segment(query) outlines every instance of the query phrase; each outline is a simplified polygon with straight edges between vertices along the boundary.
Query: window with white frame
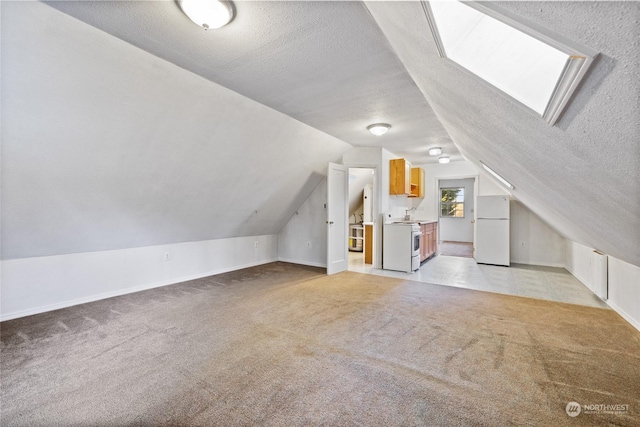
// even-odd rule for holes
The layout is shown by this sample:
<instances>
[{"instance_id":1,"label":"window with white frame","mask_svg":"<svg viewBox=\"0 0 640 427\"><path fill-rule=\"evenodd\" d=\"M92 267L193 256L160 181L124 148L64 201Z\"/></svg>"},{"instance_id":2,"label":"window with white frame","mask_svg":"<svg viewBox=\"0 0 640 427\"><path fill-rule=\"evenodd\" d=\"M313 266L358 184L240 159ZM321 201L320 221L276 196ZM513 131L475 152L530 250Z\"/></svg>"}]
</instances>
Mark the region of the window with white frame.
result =
<instances>
[{"instance_id":1,"label":"window with white frame","mask_svg":"<svg viewBox=\"0 0 640 427\"><path fill-rule=\"evenodd\" d=\"M556 122L593 60L598 53L493 5L485 2L435 1L422 0L423 7L438 49L439 55L450 60L528 107L552 125Z\"/></svg>"},{"instance_id":2,"label":"window with white frame","mask_svg":"<svg viewBox=\"0 0 640 427\"><path fill-rule=\"evenodd\" d=\"M456 187L452 188L441 188L440 216L443 218L449 217L450 218L464 218L464 187Z\"/></svg>"}]
</instances>

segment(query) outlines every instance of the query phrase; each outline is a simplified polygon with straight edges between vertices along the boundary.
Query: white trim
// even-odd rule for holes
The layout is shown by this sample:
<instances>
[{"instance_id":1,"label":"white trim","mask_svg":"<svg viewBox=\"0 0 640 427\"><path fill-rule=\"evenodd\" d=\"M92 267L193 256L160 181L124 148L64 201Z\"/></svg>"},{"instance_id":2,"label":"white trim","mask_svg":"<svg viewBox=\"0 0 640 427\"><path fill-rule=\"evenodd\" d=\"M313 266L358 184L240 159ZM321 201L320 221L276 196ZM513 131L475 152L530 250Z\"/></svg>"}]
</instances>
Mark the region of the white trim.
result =
<instances>
[{"instance_id":1,"label":"white trim","mask_svg":"<svg viewBox=\"0 0 640 427\"><path fill-rule=\"evenodd\" d=\"M523 261L511 259L511 261L510 259L511 264L520 264L536 266L551 267L563 268L566 269L566 267L564 263L553 263L539 262Z\"/></svg>"},{"instance_id":2,"label":"white trim","mask_svg":"<svg viewBox=\"0 0 640 427\"><path fill-rule=\"evenodd\" d=\"M382 204L383 187L382 182L382 159L380 163L363 162L357 161L345 163L343 159L342 163L349 168L374 169L374 174L373 187L372 192L374 200L372 212L373 233L372 246L373 255L372 258L374 268L382 268L382 229L380 217L383 213ZM381 158L383 157L381 148Z\"/></svg>"},{"instance_id":3,"label":"white trim","mask_svg":"<svg viewBox=\"0 0 640 427\"><path fill-rule=\"evenodd\" d=\"M637 320L632 317L628 314L622 309L610 300L608 300L604 302L608 305L618 314L625 320L630 323L633 327L640 331L640 321Z\"/></svg>"},{"instance_id":4,"label":"white trim","mask_svg":"<svg viewBox=\"0 0 640 427\"><path fill-rule=\"evenodd\" d=\"M326 263L321 263L310 261L305 261L279 257L277 261L290 263L293 264L303 265L322 268L326 268L327 267Z\"/></svg>"},{"instance_id":5,"label":"white trim","mask_svg":"<svg viewBox=\"0 0 640 427\"><path fill-rule=\"evenodd\" d=\"M2 298L0 308L1 321L153 288L277 261L277 235L262 235L200 241L134 248L7 260L2 260ZM169 253L169 259L164 258Z\"/></svg>"},{"instance_id":6,"label":"white trim","mask_svg":"<svg viewBox=\"0 0 640 427\"><path fill-rule=\"evenodd\" d=\"M180 283L201 278L261 265L279 261L279 259L273 259L263 260L251 263L218 269L194 275L185 276L170 280L165 280L143 285L140 285L115 291L97 294L86 297L69 300L29 309L18 311L4 315L0 315L0 321L5 321L46 312L97 301L118 296L129 294L141 291Z\"/></svg>"},{"instance_id":7,"label":"white trim","mask_svg":"<svg viewBox=\"0 0 640 427\"><path fill-rule=\"evenodd\" d=\"M474 72L460 65L448 57L438 30L436 20L430 5L427 0L421 0L421 4L438 52L439 57L444 59L475 78L479 81L495 89L534 113L550 125L554 125L562 114L579 85L599 53L595 50L567 38L527 19L521 17L503 8L487 2L468 1L460 0L460 2L473 9L562 52L569 56L564 70L561 75L542 115L526 104L485 80Z\"/></svg>"}]
</instances>

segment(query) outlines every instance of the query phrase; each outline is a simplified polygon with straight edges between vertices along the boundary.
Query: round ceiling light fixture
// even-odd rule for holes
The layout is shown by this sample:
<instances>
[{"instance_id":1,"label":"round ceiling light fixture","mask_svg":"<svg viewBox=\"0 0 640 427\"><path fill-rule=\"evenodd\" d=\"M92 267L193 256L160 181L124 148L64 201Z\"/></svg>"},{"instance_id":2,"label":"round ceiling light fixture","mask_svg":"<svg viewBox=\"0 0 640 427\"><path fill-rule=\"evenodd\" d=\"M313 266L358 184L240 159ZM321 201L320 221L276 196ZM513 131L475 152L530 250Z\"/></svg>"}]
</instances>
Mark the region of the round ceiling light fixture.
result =
<instances>
[{"instance_id":1,"label":"round ceiling light fixture","mask_svg":"<svg viewBox=\"0 0 640 427\"><path fill-rule=\"evenodd\" d=\"M179 4L183 12L195 23L206 30L219 28L227 24L233 19L234 15L233 9L230 2L226 0L179 0Z\"/></svg>"},{"instance_id":2,"label":"round ceiling light fixture","mask_svg":"<svg viewBox=\"0 0 640 427\"><path fill-rule=\"evenodd\" d=\"M432 156L439 156L442 152L442 148L440 147L433 147L428 150L429 155Z\"/></svg>"},{"instance_id":3,"label":"round ceiling light fixture","mask_svg":"<svg viewBox=\"0 0 640 427\"><path fill-rule=\"evenodd\" d=\"M450 157L448 156L441 156L440 158L439 156L438 162L441 164L446 164L450 162Z\"/></svg>"},{"instance_id":4,"label":"round ceiling light fixture","mask_svg":"<svg viewBox=\"0 0 640 427\"><path fill-rule=\"evenodd\" d=\"M367 127L367 128L373 135L380 136L386 133L391 127L391 125L384 123L375 123L377 124L372 124Z\"/></svg>"}]
</instances>

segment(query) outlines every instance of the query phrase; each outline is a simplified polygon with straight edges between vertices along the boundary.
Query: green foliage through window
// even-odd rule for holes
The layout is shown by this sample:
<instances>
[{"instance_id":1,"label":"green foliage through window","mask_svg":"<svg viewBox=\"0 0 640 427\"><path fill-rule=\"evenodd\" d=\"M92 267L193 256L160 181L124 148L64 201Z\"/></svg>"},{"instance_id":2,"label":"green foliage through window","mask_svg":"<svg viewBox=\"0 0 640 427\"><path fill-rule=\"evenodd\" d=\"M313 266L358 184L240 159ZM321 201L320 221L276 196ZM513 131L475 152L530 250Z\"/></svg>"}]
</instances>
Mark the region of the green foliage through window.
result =
<instances>
[{"instance_id":1,"label":"green foliage through window","mask_svg":"<svg viewBox=\"0 0 640 427\"><path fill-rule=\"evenodd\" d=\"M447 217L464 218L464 188L441 188L441 217Z\"/></svg>"}]
</instances>

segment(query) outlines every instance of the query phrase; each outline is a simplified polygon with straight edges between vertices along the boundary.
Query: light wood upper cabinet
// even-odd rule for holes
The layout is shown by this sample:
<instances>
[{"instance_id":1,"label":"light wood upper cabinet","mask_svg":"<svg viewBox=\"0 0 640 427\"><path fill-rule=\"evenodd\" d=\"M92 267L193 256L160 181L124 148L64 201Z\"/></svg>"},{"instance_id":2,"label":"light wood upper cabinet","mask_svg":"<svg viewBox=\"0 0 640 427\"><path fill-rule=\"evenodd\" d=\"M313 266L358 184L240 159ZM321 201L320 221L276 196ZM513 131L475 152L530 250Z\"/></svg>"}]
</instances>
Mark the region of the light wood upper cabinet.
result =
<instances>
[{"instance_id":1,"label":"light wood upper cabinet","mask_svg":"<svg viewBox=\"0 0 640 427\"><path fill-rule=\"evenodd\" d=\"M409 197L413 197L424 198L425 184L425 170L419 167L415 168L411 168L411 193Z\"/></svg>"},{"instance_id":2,"label":"light wood upper cabinet","mask_svg":"<svg viewBox=\"0 0 640 427\"><path fill-rule=\"evenodd\" d=\"M390 185L390 195L411 195L411 166L409 162L404 159L394 159L390 161L390 173L389 177Z\"/></svg>"}]
</instances>

